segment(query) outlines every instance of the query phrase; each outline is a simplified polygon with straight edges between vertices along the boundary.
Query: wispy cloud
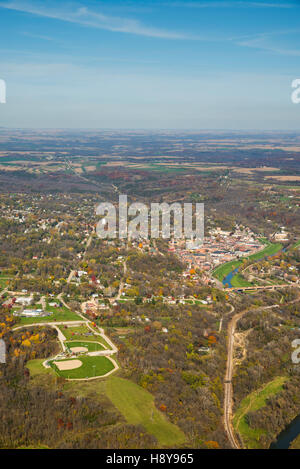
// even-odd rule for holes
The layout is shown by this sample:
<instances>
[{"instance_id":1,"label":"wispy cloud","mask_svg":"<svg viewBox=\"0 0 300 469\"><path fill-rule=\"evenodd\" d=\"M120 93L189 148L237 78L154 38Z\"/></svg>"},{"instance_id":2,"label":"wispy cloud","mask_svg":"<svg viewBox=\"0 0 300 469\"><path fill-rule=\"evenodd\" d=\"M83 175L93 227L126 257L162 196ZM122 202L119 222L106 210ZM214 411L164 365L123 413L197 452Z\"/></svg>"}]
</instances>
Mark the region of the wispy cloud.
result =
<instances>
[{"instance_id":1,"label":"wispy cloud","mask_svg":"<svg viewBox=\"0 0 300 469\"><path fill-rule=\"evenodd\" d=\"M57 4L57 6L48 6L44 3L15 1L5 2L0 3L1 8L23 12L35 15L79 24L83 26L107 30L114 32L119 32L145 36L156 38L171 39L193 39L193 37L183 34L166 30L159 29L146 25L135 19L104 15L100 12L93 11L85 7L68 7Z\"/></svg>"},{"instance_id":2,"label":"wispy cloud","mask_svg":"<svg viewBox=\"0 0 300 469\"><path fill-rule=\"evenodd\" d=\"M213 36L207 32L201 36L160 29L146 25L140 21L135 19L103 14L98 10L92 10L86 7L73 4L66 4L44 1L42 3L38 0L12 0L10 1L0 1L0 8L11 10L48 18L77 24L82 26L106 30L114 32L119 32L164 39L182 39L197 40L207 42L230 42L241 47L254 48L268 52L284 55L296 56L300 56L300 51L296 49L282 47L280 44L276 43L276 37L282 35L300 31L277 31L269 33L260 33L255 35L239 37L220 35ZM165 2L160 5L168 5L173 7L208 8L230 8L234 7L247 8L291 8L297 6L293 3L237 1L225 1L198 2L186 1L175 1L171 3ZM28 33L23 34L43 40L55 40L50 37Z\"/></svg>"},{"instance_id":3,"label":"wispy cloud","mask_svg":"<svg viewBox=\"0 0 300 469\"><path fill-rule=\"evenodd\" d=\"M48 41L55 41L54 38L47 36L36 34L35 34L28 32L23 32L22 35L35 39L38 39Z\"/></svg>"},{"instance_id":4,"label":"wispy cloud","mask_svg":"<svg viewBox=\"0 0 300 469\"><path fill-rule=\"evenodd\" d=\"M166 3L164 4L175 7L196 8L212 8L210 9L219 8L292 8L296 6L295 4L291 3L277 3L261 2L239 1L221 1L199 2L190 2L177 1L173 2Z\"/></svg>"},{"instance_id":5,"label":"wispy cloud","mask_svg":"<svg viewBox=\"0 0 300 469\"><path fill-rule=\"evenodd\" d=\"M236 44L243 47L253 48L272 53L289 56L300 56L300 49L287 48L278 44L278 37L286 35L299 34L300 29L292 29L290 30L275 31L266 33L262 33L252 36L245 36L241 38L235 40ZM277 42L275 41L277 37Z\"/></svg>"}]
</instances>

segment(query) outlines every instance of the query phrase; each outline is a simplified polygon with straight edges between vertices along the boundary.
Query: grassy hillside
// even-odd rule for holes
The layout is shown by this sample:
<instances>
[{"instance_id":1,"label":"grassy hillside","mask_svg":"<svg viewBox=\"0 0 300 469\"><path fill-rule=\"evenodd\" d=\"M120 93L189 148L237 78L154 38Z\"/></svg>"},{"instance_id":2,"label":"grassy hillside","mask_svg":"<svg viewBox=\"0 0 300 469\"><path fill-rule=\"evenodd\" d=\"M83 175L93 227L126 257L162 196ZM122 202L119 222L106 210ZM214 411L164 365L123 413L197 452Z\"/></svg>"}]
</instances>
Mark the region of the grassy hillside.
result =
<instances>
[{"instance_id":1,"label":"grassy hillside","mask_svg":"<svg viewBox=\"0 0 300 469\"><path fill-rule=\"evenodd\" d=\"M281 391L284 383L288 378L283 376L277 377L258 390L253 392L243 399L233 419L233 424L236 431L241 437L245 446L246 447L251 449L260 448L259 441L260 436L265 432L263 429L253 429L248 425L246 417L249 412L255 411L265 406L267 399L275 395Z\"/></svg>"},{"instance_id":2,"label":"grassy hillside","mask_svg":"<svg viewBox=\"0 0 300 469\"><path fill-rule=\"evenodd\" d=\"M148 432L156 437L160 445L165 446L174 446L181 445L185 442L185 437L182 431L175 425L168 421L165 415L156 409L153 396L147 391L133 382L126 379L116 377L112 377L106 381L106 394L115 406L130 424L142 424Z\"/></svg>"}]
</instances>

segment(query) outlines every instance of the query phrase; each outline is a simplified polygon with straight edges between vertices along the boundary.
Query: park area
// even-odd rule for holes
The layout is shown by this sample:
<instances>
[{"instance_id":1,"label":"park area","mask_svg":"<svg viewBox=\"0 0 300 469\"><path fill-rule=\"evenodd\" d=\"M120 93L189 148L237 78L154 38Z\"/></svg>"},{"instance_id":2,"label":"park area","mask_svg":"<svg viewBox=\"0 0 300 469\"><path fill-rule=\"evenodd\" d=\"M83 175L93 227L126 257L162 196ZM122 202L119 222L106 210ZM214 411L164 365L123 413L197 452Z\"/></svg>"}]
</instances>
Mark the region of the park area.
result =
<instances>
[{"instance_id":1,"label":"park area","mask_svg":"<svg viewBox=\"0 0 300 469\"><path fill-rule=\"evenodd\" d=\"M98 334L95 334L90 328L85 325L60 325L59 328L62 333L65 337L67 341L80 341L97 342L102 345L103 348L98 350L111 349L110 345L106 341L103 337Z\"/></svg>"},{"instance_id":2,"label":"park area","mask_svg":"<svg viewBox=\"0 0 300 469\"><path fill-rule=\"evenodd\" d=\"M113 363L109 358L102 356L97 356L93 357L89 356L81 356L77 359L52 360L48 362L58 375L67 379L87 379L92 378L101 377L112 371L115 367Z\"/></svg>"},{"instance_id":3,"label":"park area","mask_svg":"<svg viewBox=\"0 0 300 469\"><path fill-rule=\"evenodd\" d=\"M72 351L70 352L76 352L74 353L81 352L90 352L101 351L105 350L103 346L98 342L88 341L67 341L69 342L65 342L66 347Z\"/></svg>"}]
</instances>

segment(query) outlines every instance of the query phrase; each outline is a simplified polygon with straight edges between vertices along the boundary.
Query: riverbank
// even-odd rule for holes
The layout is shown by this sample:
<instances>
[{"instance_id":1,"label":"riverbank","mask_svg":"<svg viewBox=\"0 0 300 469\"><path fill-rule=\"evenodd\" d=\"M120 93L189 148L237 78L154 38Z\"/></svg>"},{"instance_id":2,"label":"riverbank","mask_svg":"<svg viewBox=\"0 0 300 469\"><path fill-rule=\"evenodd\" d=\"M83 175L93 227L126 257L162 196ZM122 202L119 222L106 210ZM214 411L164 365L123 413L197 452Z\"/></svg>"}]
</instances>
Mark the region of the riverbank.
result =
<instances>
[{"instance_id":1,"label":"riverbank","mask_svg":"<svg viewBox=\"0 0 300 469\"><path fill-rule=\"evenodd\" d=\"M214 277L225 285L229 287L239 287L252 286L252 284L245 279L238 271L242 264L246 261L259 261L267 257L274 255L282 249L283 247L281 243L272 243L268 241L265 241L266 247L259 251L251 255L230 261L230 262L223 264L214 269L212 273L213 277Z\"/></svg>"},{"instance_id":2,"label":"riverbank","mask_svg":"<svg viewBox=\"0 0 300 469\"><path fill-rule=\"evenodd\" d=\"M287 426L278 436L275 442L270 445L270 449L300 449L300 414L290 422Z\"/></svg>"}]
</instances>

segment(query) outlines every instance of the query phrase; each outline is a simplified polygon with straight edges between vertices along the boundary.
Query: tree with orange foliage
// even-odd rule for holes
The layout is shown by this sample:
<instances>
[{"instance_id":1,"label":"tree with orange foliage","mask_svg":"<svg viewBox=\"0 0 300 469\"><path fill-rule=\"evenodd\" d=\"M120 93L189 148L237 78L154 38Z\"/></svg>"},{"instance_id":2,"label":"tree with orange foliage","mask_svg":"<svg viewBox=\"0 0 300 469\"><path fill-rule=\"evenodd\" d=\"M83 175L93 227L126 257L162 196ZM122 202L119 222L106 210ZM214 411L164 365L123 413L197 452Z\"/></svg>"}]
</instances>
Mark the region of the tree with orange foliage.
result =
<instances>
[{"instance_id":1,"label":"tree with orange foliage","mask_svg":"<svg viewBox=\"0 0 300 469\"><path fill-rule=\"evenodd\" d=\"M212 335L211 334L208 338L208 342L209 346L210 346L216 343L217 341L216 337Z\"/></svg>"},{"instance_id":2,"label":"tree with orange foliage","mask_svg":"<svg viewBox=\"0 0 300 469\"><path fill-rule=\"evenodd\" d=\"M220 447L218 443L216 441L210 440L211 441L206 441L205 444L207 447L207 448L212 449L220 449Z\"/></svg>"}]
</instances>

